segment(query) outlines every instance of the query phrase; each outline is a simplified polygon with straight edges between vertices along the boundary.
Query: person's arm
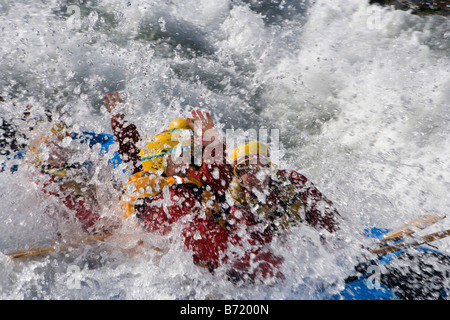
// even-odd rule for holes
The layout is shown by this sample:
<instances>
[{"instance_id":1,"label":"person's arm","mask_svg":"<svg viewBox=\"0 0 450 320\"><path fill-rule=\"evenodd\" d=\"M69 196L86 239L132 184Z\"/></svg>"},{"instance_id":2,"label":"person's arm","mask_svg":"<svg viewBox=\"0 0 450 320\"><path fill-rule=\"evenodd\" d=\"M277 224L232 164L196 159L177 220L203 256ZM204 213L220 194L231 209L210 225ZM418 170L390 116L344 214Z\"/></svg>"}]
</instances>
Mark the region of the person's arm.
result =
<instances>
[{"instance_id":1,"label":"person's arm","mask_svg":"<svg viewBox=\"0 0 450 320\"><path fill-rule=\"evenodd\" d=\"M302 196L302 199L305 205L306 215L306 219L309 224L328 230L330 232L336 232L339 228L339 221L340 215L332 202L323 195L312 182L311 182L304 176L295 171L285 172L288 176L290 181L298 188Z\"/></svg>"},{"instance_id":2,"label":"person's arm","mask_svg":"<svg viewBox=\"0 0 450 320\"><path fill-rule=\"evenodd\" d=\"M152 197L148 197L139 200L142 204L135 204L136 216L144 229L150 232L159 232L162 234L166 234L171 231L172 225L185 216L193 213L199 210L198 201L196 197L188 187L178 185L174 187L165 186L160 193Z\"/></svg>"},{"instance_id":3,"label":"person's arm","mask_svg":"<svg viewBox=\"0 0 450 320\"><path fill-rule=\"evenodd\" d=\"M221 196L223 196L228 188L233 177L232 168L226 161L226 143L216 128L212 119L208 112L203 113L197 109L192 111L193 120L187 119L189 125L193 128L196 135L196 139L194 142L194 148L198 146L202 146L202 159L201 170L206 181L202 181L210 186L216 192Z\"/></svg>"},{"instance_id":4,"label":"person's arm","mask_svg":"<svg viewBox=\"0 0 450 320\"><path fill-rule=\"evenodd\" d=\"M113 114L114 109L118 103L123 103L118 93L114 91L114 95L107 93L107 96L103 98L108 112L112 114L111 121L111 127L116 140L119 144L119 150L118 152L123 162L131 165L134 173L142 171L139 154L140 150L137 146L137 144L140 140L140 135L135 125L127 121L124 114L118 113Z\"/></svg>"}]
</instances>

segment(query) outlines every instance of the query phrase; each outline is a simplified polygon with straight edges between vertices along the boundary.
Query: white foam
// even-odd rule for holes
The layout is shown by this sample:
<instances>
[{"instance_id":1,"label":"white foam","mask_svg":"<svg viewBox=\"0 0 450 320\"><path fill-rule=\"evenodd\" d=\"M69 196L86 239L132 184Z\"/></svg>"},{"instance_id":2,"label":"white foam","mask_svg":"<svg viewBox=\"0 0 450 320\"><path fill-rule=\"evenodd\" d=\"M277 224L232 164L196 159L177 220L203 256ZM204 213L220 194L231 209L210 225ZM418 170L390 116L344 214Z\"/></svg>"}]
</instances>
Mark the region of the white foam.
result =
<instances>
[{"instance_id":1,"label":"white foam","mask_svg":"<svg viewBox=\"0 0 450 320\"><path fill-rule=\"evenodd\" d=\"M236 287L226 280L193 265L188 252L178 243L162 258L151 252L131 258L117 249L122 242L114 241L28 261L19 267L1 257L1 298L64 298L151 299L155 298L298 299L324 298L316 290L330 284L329 295L338 292L346 275L360 253L359 243L370 242L360 234L366 226L394 227L425 213L444 213L449 207L450 172L448 110L450 103L449 22L438 17L421 17L356 0L321 0L313 2L283 1L285 7L261 7L228 1L129 1L112 0L93 7L81 7L79 23L68 25L68 18L77 18L58 7L59 1L0 3L0 25L4 45L0 47L2 96L14 96L7 104L7 113L19 126L23 106L33 104L38 111L47 108L62 110L73 127L83 130L110 132L109 115L100 107L102 94L117 89L130 103L130 113L144 138L164 129L172 118L188 114L192 108L200 107L211 111L213 118L228 127L248 129L279 129L283 166L303 172L336 204L345 220L338 251L318 244L317 233L308 227L298 229L273 249L287 259L283 269L288 279L273 286ZM52 239L54 225L45 219L46 206L39 191L26 182L26 171L13 174L2 172L0 176L1 248ZM111 192L116 192L108 178L125 181L127 177L121 171L103 167L96 172L95 181L106 204L101 213L107 216L116 210ZM80 289L67 290L72 266L79 266ZM77 160L84 156L98 163L98 158L81 148ZM440 242L441 249L448 251L448 242Z\"/></svg>"}]
</instances>

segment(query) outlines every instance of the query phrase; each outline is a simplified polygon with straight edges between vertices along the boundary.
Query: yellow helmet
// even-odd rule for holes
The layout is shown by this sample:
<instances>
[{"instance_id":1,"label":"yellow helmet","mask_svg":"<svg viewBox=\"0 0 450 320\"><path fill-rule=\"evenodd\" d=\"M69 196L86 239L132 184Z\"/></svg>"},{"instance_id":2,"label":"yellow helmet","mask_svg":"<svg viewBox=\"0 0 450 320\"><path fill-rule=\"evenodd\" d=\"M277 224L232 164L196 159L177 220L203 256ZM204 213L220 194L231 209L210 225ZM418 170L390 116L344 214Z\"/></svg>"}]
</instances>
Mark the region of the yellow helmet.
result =
<instances>
[{"instance_id":1,"label":"yellow helmet","mask_svg":"<svg viewBox=\"0 0 450 320\"><path fill-rule=\"evenodd\" d=\"M173 120L172 120L170 124L169 125L169 130L178 129L194 129L192 128L191 128L186 118L177 118ZM192 118L191 120L193 121Z\"/></svg>"},{"instance_id":2,"label":"yellow helmet","mask_svg":"<svg viewBox=\"0 0 450 320\"><path fill-rule=\"evenodd\" d=\"M68 128L66 124L62 122L53 122L50 128L50 132L48 132L48 125L40 128L31 130L31 135L29 143L29 150L27 158L31 163L37 167L39 167L45 164L45 160L41 158L43 149L47 148L49 143L52 139L56 139L60 141L66 137L70 135Z\"/></svg>"},{"instance_id":3,"label":"yellow helmet","mask_svg":"<svg viewBox=\"0 0 450 320\"><path fill-rule=\"evenodd\" d=\"M269 150L267 146L260 142L255 141L245 144L241 145L235 148L231 154L230 157L232 161L233 169L234 174L236 175L236 167L241 164L252 159L264 159L270 163L270 157Z\"/></svg>"},{"instance_id":4,"label":"yellow helmet","mask_svg":"<svg viewBox=\"0 0 450 320\"><path fill-rule=\"evenodd\" d=\"M140 155L144 171L156 172L162 168L165 173L164 159L165 155L174 151L179 144L182 133L186 130L190 130L190 126L186 120L182 118L177 118L172 121L169 126L169 130L164 131L156 135L147 142L147 146L140 151ZM183 139L181 142L181 148L185 150L192 148L190 139Z\"/></svg>"},{"instance_id":5,"label":"yellow helmet","mask_svg":"<svg viewBox=\"0 0 450 320\"><path fill-rule=\"evenodd\" d=\"M56 122L58 123L54 123L50 131L51 131L51 133L59 138L64 138L64 137L69 135L68 130L68 128L66 124L62 122Z\"/></svg>"}]
</instances>

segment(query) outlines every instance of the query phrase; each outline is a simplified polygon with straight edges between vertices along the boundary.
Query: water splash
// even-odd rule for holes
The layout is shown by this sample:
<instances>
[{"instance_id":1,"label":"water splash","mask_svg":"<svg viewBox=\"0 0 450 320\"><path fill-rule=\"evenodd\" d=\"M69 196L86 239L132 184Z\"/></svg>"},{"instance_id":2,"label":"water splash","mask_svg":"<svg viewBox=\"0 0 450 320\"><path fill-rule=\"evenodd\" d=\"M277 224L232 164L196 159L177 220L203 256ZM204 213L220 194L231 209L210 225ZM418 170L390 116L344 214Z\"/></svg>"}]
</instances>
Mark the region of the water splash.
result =
<instances>
[{"instance_id":1,"label":"water splash","mask_svg":"<svg viewBox=\"0 0 450 320\"><path fill-rule=\"evenodd\" d=\"M26 134L28 127L21 119L24 108L29 104L42 115L49 108L78 131L110 132L109 118L100 104L103 93L117 90L133 104L130 112L142 135L148 137L166 127L172 118L188 114L192 108L199 107L211 111L215 119L227 128L258 129L279 129L284 158L281 165L303 172L337 205L346 222L337 242L331 238L329 246L321 246L316 231L306 227L299 228L273 248L287 260L283 268L287 279L271 286L236 287L226 280L192 264L189 255L177 242L176 234L164 257L150 251L132 257L122 250L124 242L120 239L15 263L0 255L1 299L29 298L184 299L228 298L239 299L314 299L326 297L342 289L344 279L360 255L359 243L371 244L360 232L368 226L393 227L425 213L444 213L450 206L447 195L450 188L448 110L450 104L449 21L438 16L420 17L358 1L182 1L162 3L158 1L49 1L31 2L26 1L0 2L1 27L4 45L0 47L0 94L6 101L0 105L2 115ZM45 213L51 205L29 182L31 173L21 166L14 175L6 171L0 173L1 241L3 249L54 239L55 224ZM100 166L94 178L104 199L102 213L110 216L116 208L110 192L117 191L111 181L121 182L127 177L119 170L111 171L88 149L81 149L74 160L89 159ZM136 233L154 243L161 240L133 228ZM440 249L448 251L448 242L440 241ZM67 290L70 282L77 288Z\"/></svg>"}]
</instances>

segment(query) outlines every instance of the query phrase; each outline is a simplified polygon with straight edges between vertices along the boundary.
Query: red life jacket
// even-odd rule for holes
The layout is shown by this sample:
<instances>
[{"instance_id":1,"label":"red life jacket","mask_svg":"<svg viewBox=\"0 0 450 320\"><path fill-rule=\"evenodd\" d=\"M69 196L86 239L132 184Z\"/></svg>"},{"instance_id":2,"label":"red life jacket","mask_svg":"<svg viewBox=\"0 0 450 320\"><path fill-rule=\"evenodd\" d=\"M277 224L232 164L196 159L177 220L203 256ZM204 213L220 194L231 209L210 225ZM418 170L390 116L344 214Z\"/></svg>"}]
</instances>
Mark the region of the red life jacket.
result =
<instances>
[{"instance_id":1,"label":"red life jacket","mask_svg":"<svg viewBox=\"0 0 450 320\"><path fill-rule=\"evenodd\" d=\"M66 208L73 212L74 217L77 221L81 223L82 228L87 231L97 222L100 218L99 214L87 206L85 199L82 197L77 196L76 192L71 191L69 186L65 191L64 185L55 177L42 172L42 173L47 175L50 178L44 183L42 183L42 189L47 195L56 197L63 203ZM65 216L66 218L70 218L69 216ZM38 180L37 183L41 183Z\"/></svg>"}]
</instances>

